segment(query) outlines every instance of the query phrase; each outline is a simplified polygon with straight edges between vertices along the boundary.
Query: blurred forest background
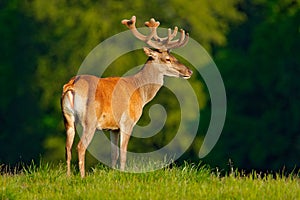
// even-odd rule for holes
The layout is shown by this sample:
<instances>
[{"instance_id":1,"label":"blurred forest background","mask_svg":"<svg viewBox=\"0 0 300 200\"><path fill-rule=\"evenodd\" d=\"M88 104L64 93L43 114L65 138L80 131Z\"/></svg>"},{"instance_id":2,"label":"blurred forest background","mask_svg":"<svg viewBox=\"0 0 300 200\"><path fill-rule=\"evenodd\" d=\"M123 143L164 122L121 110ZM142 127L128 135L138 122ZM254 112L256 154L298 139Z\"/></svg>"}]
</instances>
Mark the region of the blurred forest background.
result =
<instances>
[{"instance_id":1,"label":"blurred forest background","mask_svg":"<svg viewBox=\"0 0 300 200\"><path fill-rule=\"evenodd\" d=\"M0 164L8 164L12 166L20 162L29 163L32 159L38 161L41 156L43 160L55 162L64 161L64 147L65 135L60 108L60 97L63 84L76 74L79 67L90 51L102 41L111 36L127 29L119 22L136 14L138 20L137 27L143 26L143 22L153 17L161 22L161 27L171 27L175 25L188 31L191 37L204 46L216 63L222 75L226 89L228 105L225 126L217 145L203 161L211 166L226 169L229 164L242 169L273 170L300 168L300 85L299 81L300 69L300 0L238 0L216 1L205 0L197 1L167 0L163 1L155 0L142 1L134 0L123 1L119 0L82 0L78 1L58 0L47 1L41 0L0 0L0 81L1 87L0 110ZM210 100L204 83L198 74L188 81L200 85L199 95L202 99L200 104L201 121L197 137L189 150L181 157L181 161L199 162L198 154L210 117ZM167 141L178 121L175 108L170 107L168 115L171 119L166 124L162 139L149 141L142 146L133 140L129 142L129 149L136 150L146 145L152 148L156 142ZM114 68L109 75L122 75L132 67L145 62L146 58L141 51L135 52L137 56L130 55L118 62L121 68ZM154 102L172 106L177 99L170 98L168 92L160 92ZM147 122L147 109L141 123ZM90 164L97 162L90 157Z\"/></svg>"}]
</instances>

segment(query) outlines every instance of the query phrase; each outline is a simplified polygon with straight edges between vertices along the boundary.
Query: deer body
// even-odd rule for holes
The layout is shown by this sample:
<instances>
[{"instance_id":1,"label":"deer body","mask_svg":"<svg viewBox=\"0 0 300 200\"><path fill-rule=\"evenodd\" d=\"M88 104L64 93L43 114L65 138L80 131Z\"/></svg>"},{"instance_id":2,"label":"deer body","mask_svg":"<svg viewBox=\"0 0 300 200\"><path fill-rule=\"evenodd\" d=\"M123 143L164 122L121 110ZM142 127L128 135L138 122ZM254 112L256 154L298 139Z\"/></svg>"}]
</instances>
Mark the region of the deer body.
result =
<instances>
[{"instance_id":1,"label":"deer body","mask_svg":"<svg viewBox=\"0 0 300 200\"><path fill-rule=\"evenodd\" d=\"M77 147L78 153L79 165L81 176L85 177L85 152L93 137L96 130L110 130L112 167L115 167L120 153L120 169L125 170L127 145L134 126L142 115L143 108L148 102L152 100L163 84L164 76L168 76L188 78L192 75L192 71L182 64L166 50L152 50L148 48L144 48L144 52L149 58L141 70L132 76L122 77L99 78L91 75L82 75L74 77L66 84L64 85L62 94L61 103L65 126L67 134L66 144L67 174L70 175L71 150L75 134L75 124L80 123L83 129L82 135ZM120 152L119 149L119 137L120 139Z\"/></svg>"}]
</instances>

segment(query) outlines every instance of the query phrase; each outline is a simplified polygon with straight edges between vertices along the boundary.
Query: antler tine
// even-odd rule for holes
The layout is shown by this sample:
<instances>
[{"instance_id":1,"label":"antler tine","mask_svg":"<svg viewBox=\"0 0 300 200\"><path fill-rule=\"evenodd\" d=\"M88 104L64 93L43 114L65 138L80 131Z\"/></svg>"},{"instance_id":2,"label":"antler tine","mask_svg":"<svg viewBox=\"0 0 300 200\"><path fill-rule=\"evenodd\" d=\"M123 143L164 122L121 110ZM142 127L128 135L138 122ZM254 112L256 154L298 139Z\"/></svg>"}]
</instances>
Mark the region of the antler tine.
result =
<instances>
[{"instance_id":1,"label":"antler tine","mask_svg":"<svg viewBox=\"0 0 300 200\"><path fill-rule=\"evenodd\" d=\"M160 38L157 34L157 28L160 24L160 23L159 21L155 21L155 19L153 18L151 18L150 21L146 21L145 23L145 27L146 26L151 29L151 30L155 32L153 36L154 40L158 41L162 41L163 38Z\"/></svg>"},{"instance_id":2,"label":"antler tine","mask_svg":"<svg viewBox=\"0 0 300 200\"><path fill-rule=\"evenodd\" d=\"M131 31L136 38L143 41L150 46L156 49L165 50L169 50L173 48L177 48L185 45L188 41L189 35L184 33L186 32L184 30L180 30L181 34L180 38L172 41L172 39L176 37L178 31L178 27L176 25L174 28L173 34L171 29L169 27L168 32L168 36L163 38L159 37L157 34L157 29L160 24L160 22L154 20L156 19L152 18L148 21L145 22L145 27L146 25L149 29L150 27L151 33L147 36L146 36L142 34L137 30L135 25L136 21L136 16L131 16L133 17L129 20L126 19L122 20L122 24L126 25Z\"/></svg>"},{"instance_id":3,"label":"antler tine","mask_svg":"<svg viewBox=\"0 0 300 200\"><path fill-rule=\"evenodd\" d=\"M168 37L163 37L163 38L158 36L157 33L157 28L160 24L160 22L159 21L155 21L155 19L153 18L151 18L150 21L145 22L145 25L151 29L152 31L154 28L155 32L153 36L153 39L158 42L163 42L161 43L167 44L176 36L178 31L178 27L176 25L174 28L173 34L170 28L168 30Z\"/></svg>"},{"instance_id":4,"label":"antler tine","mask_svg":"<svg viewBox=\"0 0 300 200\"><path fill-rule=\"evenodd\" d=\"M176 36L178 31L178 27L176 26L175 25L173 33L171 33L171 28L168 29L168 42L169 42Z\"/></svg>"},{"instance_id":5,"label":"antler tine","mask_svg":"<svg viewBox=\"0 0 300 200\"><path fill-rule=\"evenodd\" d=\"M138 32L135 25L136 21L136 17L135 16L131 16L133 17L129 20L125 19L120 22L125 25L130 29L134 36L141 40L145 40L146 38L146 36Z\"/></svg>"},{"instance_id":6,"label":"antler tine","mask_svg":"<svg viewBox=\"0 0 300 200\"><path fill-rule=\"evenodd\" d=\"M179 40L171 41L173 43L168 43L170 44L166 45L167 49L170 49L182 47L182 46L186 45L189 39L189 35L188 33L184 33L186 32L182 29L179 31L181 32L181 36L180 36Z\"/></svg>"},{"instance_id":7,"label":"antler tine","mask_svg":"<svg viewBox=\"0 0 300 200\"><path fill-rule=\"evenodd\" d=\"M120 22L125 25L130 29L134 36L138 38L139 40L146 41L149 37L150 36L153 35L153 32L148 36L146 36L137 31L135 24L136 22L136 18L135 16L131 16L133 17L129 20L125 19ZM151 40L151 37L150 38Z\"/></svg>"},{"instance_id":8,"label":"antler tine","mask_svg":"<svg viewBox=\"0 0 300 200\"><path fill-rule=\"evenodd\" d=\"M136 17L135 16L131 16L133 17L129 20L125 19L120 22L125 25L130 29L134 36L140 40L144 41L145 42L149 45L155 47L153 48L157 48L159 47L154 44L152 44L151 39L156 33L156 27L155 29L153 28L151 29L151 33L147 36L144 35L140 33L137 29L135 25L136 21ZM157 26L159 26L159 21L158 24Z\"/></svg>"}]
</instances>

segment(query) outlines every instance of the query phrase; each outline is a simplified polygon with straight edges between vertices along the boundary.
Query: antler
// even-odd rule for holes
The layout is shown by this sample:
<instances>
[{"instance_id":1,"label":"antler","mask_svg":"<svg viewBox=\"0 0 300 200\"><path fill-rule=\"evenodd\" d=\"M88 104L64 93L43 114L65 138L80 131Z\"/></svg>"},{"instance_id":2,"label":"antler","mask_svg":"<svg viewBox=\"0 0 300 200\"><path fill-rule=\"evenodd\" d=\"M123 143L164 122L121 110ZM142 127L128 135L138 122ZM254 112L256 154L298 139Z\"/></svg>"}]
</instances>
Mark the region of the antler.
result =
<instances>
[{"instance_id":1,"label":"antler","mask_svg":"<svg viewBox=\"0 0 300 200\"><path fill-rule=\"evenodd\" d=\"M136 16L131 16L133 17L129 20L126 19L122 20L122 24L126 25L131 31L136 38L143 41L150 46L156 49L164 50L168 50L181 47L187 44L189 38L189 34L187 33L182 29L180 29L181 34L180 38L172 41L172 39L176 36L178 31L178 27L175 26L174 29L173 34L171 29L169 27L168 32L168 36L163 38L159 37L157 34L157 29L160 24L160 22L155 20L154 18L151 18L150 21L145 22L145 26L149 27L151 31L151 33L147 36L140 33L137 29L135 25L136 21Z\"/></svg>"}]
</instances>

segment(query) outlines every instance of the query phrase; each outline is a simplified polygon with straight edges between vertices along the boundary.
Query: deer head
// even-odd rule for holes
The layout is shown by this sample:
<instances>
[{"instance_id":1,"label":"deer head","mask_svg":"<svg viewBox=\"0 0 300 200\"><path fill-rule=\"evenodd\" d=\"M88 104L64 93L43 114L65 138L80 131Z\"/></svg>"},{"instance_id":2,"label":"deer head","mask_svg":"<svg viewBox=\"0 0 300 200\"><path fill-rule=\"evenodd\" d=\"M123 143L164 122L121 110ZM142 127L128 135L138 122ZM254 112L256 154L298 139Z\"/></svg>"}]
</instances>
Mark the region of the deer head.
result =
<instances>
[{"instance_id":1,"label":"deer head","mask_svg":"<svg viewBox=\"0 0 300 200\"><path fill-rule=\"evenodd\" d=\"M177 60L174 56L169 53L169 51L163 51L155 49L155 50L149 49L151 48L144 47L144 51L147 56L149 57L147 63L147 64L151 64L158 68L164 75L172 77L180 77L186 79L190 78L193 72L188 68Z\"/></svg>"},{"instance_id":2,"label":"deer head","mask_svg":"<svg viewBox=\"0 0 300 200\"><path fill-rule=\"evenodd\" d=\"M149 35L144 35L138 31L135 25L136 21L136 16L131 16L133 17L129 20L126 19L122 20L122 24L126 25L131 31L135 37L144 42L155 50L149 49L151 48L144 47L144 52L149 58L146 64L155 64L163 74L167 76L180 77L187 79L190 78L193 72L188 68L177 60L174 56L170 54L170 50L176 48L181 47L188 43L189 35L182 29L180 30L181 34L179 39L173 40L176 36L178 32L178 27L175 26L173 33L169 27L168 32L168 36L163 38L159 37L157 33L157 29L160 24L161 23L153 18L151 18L150 21L145 22L145 26L149 27L151 31Z\"/></svg>"}]
</instances>

